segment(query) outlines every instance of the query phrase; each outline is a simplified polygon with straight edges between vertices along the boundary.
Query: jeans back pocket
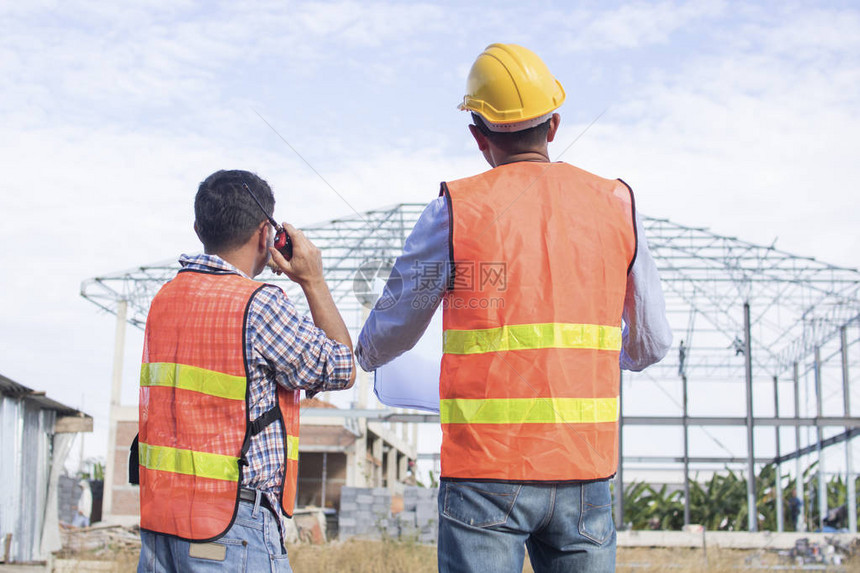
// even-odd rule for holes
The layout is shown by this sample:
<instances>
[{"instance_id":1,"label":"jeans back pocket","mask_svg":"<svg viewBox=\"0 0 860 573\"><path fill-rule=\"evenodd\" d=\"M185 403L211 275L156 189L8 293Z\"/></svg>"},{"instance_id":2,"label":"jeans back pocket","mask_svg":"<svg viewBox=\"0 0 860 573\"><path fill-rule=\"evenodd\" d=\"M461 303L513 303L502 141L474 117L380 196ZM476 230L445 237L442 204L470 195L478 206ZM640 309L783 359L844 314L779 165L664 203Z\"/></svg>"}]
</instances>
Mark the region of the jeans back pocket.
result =
<instances>
[{"instance_id":1,"label":"jeans back pocket","mask_svg":"<svg viewBox=\"0 0 860 573\"><path fill-rule=\"evenodd\" d=\"M598 481L581 484L581 512L579 526L579 534L599 545L604 544L614 531L614 525L612 517L612 500L608 481Z\"/></svg>"},{"instance_id":2,"label":"jeans back pocket","mask_svg":"<svg viewBox=\"0 0 860 573\"><path fill-rule=\"evenodd\" d=\"M488 527L504 524L510 515L522 486L518 484L487 482L455 482L443 481L441 485L442 508L444 516L475 527Z\"/></svg>"}]
</instances>

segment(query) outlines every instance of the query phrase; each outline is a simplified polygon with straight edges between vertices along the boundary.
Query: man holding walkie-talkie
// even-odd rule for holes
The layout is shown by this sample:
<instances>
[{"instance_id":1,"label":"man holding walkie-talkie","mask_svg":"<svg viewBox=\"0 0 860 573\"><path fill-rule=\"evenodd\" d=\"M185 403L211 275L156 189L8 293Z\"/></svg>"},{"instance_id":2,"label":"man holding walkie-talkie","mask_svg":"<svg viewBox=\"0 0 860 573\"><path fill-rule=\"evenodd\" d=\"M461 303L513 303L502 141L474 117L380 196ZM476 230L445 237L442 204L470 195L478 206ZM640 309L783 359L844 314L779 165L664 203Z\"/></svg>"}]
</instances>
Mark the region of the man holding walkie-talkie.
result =
<instances>
[{"instance_id":1,"label":"man holding walkie-talkie","mask_svg":"<svg viewBox=\"0 0 860 573\"><path fill-rule=\"evenodd\" d=\"M445 572L521 572L526 546L534 571L614 571L615 539L609 480L616 472L618 451L619 367L638 371L663 358L672 342L660 282L635 210L632 191L621 179L605 179L564 163L550 162L548 148L559 128L564 89L536 54L516 44L492 44L473 63L460 109L471 112L470 133L492 169L479 175L442 184L440 197L428 206L417 223L392 274L403 284L387 289L388 298L371 313L358 339L356 356L364 370L374 370L412 347L426 328L440 301L443 305L443 352L440 381L440 418L443 432L439 497L439 570ZM440 267L446 269L443 281L432 281Z\"/></svg>"},{"instance_id":2,"label":"man holding walkie-talkie","mask_svg":"<svg viewBox=\"0 0 860 573\"><path fill-rule=\"evenodd\" d=\"M195 201L195 230L204 247L204 254L181 257L182 270L154 297L147 320L140 387L139 465L142 545L138 571L178 572L206 570L290 571L283 538L284 520L292 514L297 481L300 389L315 392L350 388L355 378L350 336L324 280L321 253L300 231L287 224L282 228L273 220L274 197L268 183L248 171L218 171L200 184ZM280 287L253 281L271 259L276 268L302 287L313 317L301 317Z\"/></svg>"}]
</instances>

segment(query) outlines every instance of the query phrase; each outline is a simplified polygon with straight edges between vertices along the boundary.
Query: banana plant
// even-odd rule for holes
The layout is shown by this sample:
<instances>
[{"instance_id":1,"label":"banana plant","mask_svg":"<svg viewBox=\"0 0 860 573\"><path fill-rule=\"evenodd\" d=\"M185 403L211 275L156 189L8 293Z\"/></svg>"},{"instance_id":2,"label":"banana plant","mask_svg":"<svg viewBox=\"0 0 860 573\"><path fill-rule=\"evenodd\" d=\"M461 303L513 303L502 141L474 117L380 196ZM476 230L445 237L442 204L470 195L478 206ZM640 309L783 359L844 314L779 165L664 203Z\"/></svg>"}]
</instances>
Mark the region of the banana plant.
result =
<instances>
[{"instance_id":1,"label":"banana plant","mask_svg":"<svg viewBox=\"0 0 860 573\"><path fill-rule=\"evenodd\" d=\"M748 528L747 481L742 472L738 473L726 468L724 472L713 473L708 480L702 482L694 478L689 481L691 522L702 524L708 530L743 531ZM678 530L683 526L684 502L682 489L670 490L666 484L658 490L641 480L628 485L624 492L625 521L634 529L655 529ZM758 530L777 530L776 493L776 480L781 479L782 495L779 502L783 504L784 525L786 531L795 531L795 525L790 517L792 491L797 489L797 477L781 476L777 478L776 465L768 464L761 469L756 477L756 515ZM818 528L819 518L816 497L818 493L818 476L815 470L817 463L812 463L803 473L801 480L804 485L807 529L813 531ZM828 508L839 507L847 502L847 488L842 476L836 476L827 483ZM860 476L855 483L860 491Z\"/></svg>"}]
</instances>

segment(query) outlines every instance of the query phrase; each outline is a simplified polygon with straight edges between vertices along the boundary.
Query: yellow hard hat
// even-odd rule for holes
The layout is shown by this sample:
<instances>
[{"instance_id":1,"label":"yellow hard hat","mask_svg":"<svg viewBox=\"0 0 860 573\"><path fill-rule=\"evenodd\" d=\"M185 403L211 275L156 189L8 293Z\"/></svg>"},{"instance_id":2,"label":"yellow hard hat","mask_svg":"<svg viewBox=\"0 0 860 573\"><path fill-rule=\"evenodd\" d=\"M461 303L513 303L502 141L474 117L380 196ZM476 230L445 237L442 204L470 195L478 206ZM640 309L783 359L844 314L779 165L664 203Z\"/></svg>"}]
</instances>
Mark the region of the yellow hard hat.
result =
<instances>
[{"instance_id":1,"label":"yellow hard hat","mask_svg":"<svg viewBox=\"0 0 860 573\"><path fill-rule=\"evenodd\" d=\"M466 94L458 108L478 113L488 124L489 128L499 131L516 131L521 127L510 124L530 124L529 120L542 118L562 105L565 99L564 89L551 73L545 64L534 52L517 45L496 43L489 46L478 57L471 68L467 81Z\"/></svg>"}]
</instances>

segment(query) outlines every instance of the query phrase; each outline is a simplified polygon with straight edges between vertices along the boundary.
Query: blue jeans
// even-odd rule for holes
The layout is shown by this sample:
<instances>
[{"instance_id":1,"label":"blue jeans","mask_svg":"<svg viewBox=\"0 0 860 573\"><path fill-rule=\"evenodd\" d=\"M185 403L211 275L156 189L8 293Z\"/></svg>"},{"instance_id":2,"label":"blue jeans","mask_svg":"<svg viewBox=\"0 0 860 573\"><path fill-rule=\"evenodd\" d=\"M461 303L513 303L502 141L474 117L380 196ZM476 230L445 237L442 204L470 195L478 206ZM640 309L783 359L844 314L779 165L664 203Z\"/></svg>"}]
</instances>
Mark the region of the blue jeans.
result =
<instances>
[{"instance_id":1,"label":"blue jeans","mask_svg":"<svg viewBox=\"0 0 860 573\"><path fill-rule=\"evenodd\" d=\"M281 542L276 518L267 508L240 500L235 523L221 538L211 543L192 543L169 536L141 530L142 547L138 567L138 573L169 573L234 571L254 573L262 572L292 573L286 552Z\"/></svg>"},{"instance_id":2,"label":"blue jeans","mask_svg":"<svg viewBox=\"0 0 860 573\"><path fill-rule=\"evenodd\" d=\"M528 484L442 480L438 500L439 511L438 560L440 573L495 572L522 573L526 546L535 573L580 571L591 573L615 571L616 533L612 515L612 503L608 481L568 484Z\"/></svg>"}]
</instances>

